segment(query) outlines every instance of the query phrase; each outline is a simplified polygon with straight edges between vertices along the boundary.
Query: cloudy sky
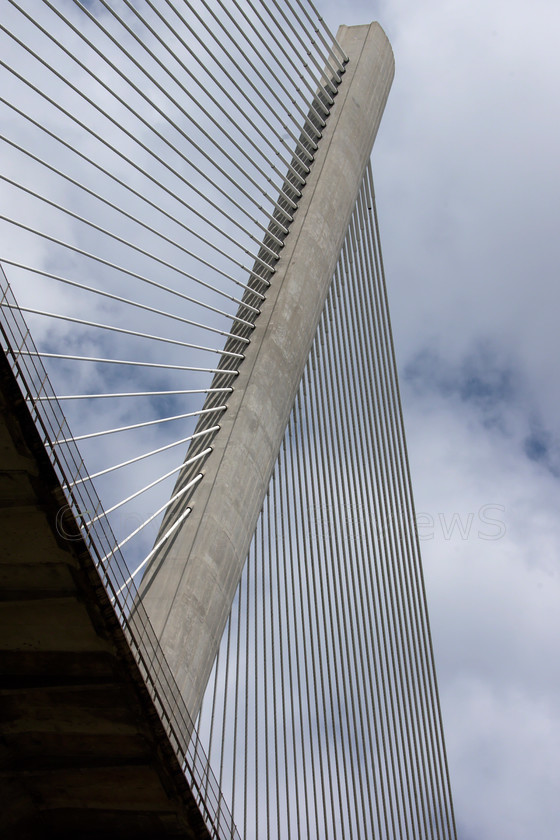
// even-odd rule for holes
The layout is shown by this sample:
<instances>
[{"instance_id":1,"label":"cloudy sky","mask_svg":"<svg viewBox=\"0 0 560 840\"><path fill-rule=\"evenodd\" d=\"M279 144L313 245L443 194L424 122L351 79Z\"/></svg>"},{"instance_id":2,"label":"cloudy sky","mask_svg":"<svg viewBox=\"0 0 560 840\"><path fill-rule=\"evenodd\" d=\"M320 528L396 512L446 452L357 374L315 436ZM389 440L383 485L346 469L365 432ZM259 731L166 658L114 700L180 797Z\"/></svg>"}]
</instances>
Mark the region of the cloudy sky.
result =
<instances>
[{"instance_id":1,"label":"cloudy sky","mask_svg":"<svg viewBox=\"0 0 560 840\"><path fill-rule=\"evenodd\" d=\"M419 4L408 0L320 0L316 3L331 27L380 20L395 52L396 76L374 153L374 171L404 408L459 835L462 840L554 840L559 824L560 685L557 646L560 628L558 556L560 533L558 521L560 466L558 349L556 277L559 263L560 119L557 90L560 60L557 45L560 9L552 0L534 0L530 7L515 0L425 0ZM27 247L13 232L4 230L3 255L25 260L60 272L71 264L56 262L36 239ZM5 171L17 180L32 179L33 171L23 159L3 147ZM24 198L4 185L1 198L12 214L31 218ZM15 87L14 98L54 126L52 113ZM53 232L66 239L75 226L52 215ZM42 300L31 304L54 307L52 290ZM99 272L92 269L86 280L99 283ZM12 114L4 113L5 124L12 127ZM6 3L5 20L15 13Z\"/></svg>"},{"instance_id":2,"label":"cloudy sky","mask_svg":"<svg viewBox=\"0 0 560 840\"><path fill-rule=\"evenodd\" d=\"M442 0L369 2L354 0L348 3L328 2L321 4L330 26L380 20L395 50L396 76L373 156L385 260L431 616L457 821L461 840L520 840L528 837L557 838L560 821L560 676L557 651L560 627L560 504L558 277L560 261L560 129L558 32L560 7L551 0L540 0L530 5L512 0Z\"/></svg>"}]
</instances>

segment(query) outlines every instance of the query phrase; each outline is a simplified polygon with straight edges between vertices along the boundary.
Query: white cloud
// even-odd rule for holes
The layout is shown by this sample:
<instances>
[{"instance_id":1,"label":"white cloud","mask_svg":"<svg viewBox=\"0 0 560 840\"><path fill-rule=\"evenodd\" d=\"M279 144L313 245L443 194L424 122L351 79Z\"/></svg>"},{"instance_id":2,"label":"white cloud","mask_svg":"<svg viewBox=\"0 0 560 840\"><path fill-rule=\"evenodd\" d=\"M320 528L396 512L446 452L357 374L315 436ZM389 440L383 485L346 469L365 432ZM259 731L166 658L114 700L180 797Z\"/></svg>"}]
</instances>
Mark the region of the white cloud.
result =
<instances>
[{"instance_id":1,"label":"white cloud","mask_svg":"<svg viewBox=\"0 0 560 840\"><path fill-rule=\"evenodd\" d=\"M351 23L376 16L386 29L395 51L396 77L373 156L385 261L402 386L417 512L427 514L422 545L456 809L461 839L556 837L559 816L556 791L560 779L556 757L560 735L559 675L555 650L559 627L558 422L560 387L556 361L560 347L557 330L560 193L560 113L556 88L560 65L556 41L560 11L554 4L429 2L352 3ZM505 534L497 541L478 537L480 510L487 504L500 506L493 515L504 520ZM449 540L444 537L455 513L466 531L472 514L469 538L461 539L458 526ZM473 358L478 382L489 386L486 394L467 393ZM511 393L507 400L499 393L499 372L510 377ZM330 4L331 16L341 16L339 4ZM490 357L480 353L481 347L491 348Z\"/></svg>"}]
</instances>

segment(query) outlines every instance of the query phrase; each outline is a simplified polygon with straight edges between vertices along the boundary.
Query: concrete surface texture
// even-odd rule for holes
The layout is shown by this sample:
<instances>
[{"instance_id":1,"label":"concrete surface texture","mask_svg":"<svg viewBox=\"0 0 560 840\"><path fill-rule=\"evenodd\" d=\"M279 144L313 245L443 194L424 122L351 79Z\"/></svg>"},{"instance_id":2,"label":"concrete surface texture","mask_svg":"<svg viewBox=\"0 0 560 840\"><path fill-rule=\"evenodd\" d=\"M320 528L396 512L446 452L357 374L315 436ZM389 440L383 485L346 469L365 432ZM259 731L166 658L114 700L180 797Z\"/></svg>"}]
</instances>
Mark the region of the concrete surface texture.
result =
<instances>
[{"instance_id":1,"label":"concrete surface texture","mask_svg":"<svg viewBox=\"0 0 560 840\"><path fill-rule=\"evenodd\" d=\"M172 543L151 567L143 583L143 600L193 719L197 714L235 593L297 391L367 163L369 159L394 74L393 50L379 24L374 23L357 27L341 27L337 38L350 58L278 263L272 285L257 322L219 433L192 505L192 512Z\"/></svg>"}]
</instances>

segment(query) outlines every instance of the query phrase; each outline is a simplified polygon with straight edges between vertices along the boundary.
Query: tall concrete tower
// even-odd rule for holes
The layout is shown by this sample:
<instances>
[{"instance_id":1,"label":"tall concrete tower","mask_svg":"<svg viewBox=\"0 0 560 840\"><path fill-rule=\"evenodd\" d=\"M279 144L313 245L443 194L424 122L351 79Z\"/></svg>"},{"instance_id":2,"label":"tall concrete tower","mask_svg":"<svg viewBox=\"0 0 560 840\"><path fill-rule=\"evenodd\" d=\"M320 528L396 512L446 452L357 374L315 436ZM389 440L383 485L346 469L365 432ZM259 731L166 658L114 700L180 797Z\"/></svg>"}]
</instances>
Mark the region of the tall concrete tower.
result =
<instances>
[{"instance_id":1,"label":"tall concrete tower","mask_svg":"<svg viewBox=\"0 0 560 840\"><path fill-rule=\"evenodd\" d=\"M394 61L389 42L378 23L341 29L338 40L350 59L297 210L277 263L274 280L255 327L211 456L204 467L204 478L193 497L190 516L173 541L156 554L142 581L142 598L193 716L196 717L251 541L309 353L375 139L393 77Z\"/></svg>"}]
</instances>

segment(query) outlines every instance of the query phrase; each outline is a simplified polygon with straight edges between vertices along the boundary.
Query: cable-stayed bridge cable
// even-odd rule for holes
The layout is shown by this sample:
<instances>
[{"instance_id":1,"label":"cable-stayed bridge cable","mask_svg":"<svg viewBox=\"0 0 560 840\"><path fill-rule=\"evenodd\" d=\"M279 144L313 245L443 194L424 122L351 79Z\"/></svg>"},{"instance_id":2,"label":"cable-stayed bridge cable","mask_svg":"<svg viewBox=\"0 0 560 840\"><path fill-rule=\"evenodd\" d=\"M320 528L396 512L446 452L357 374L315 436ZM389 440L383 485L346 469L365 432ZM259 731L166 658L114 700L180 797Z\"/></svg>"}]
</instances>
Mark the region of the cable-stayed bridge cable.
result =
<instances>
[{"instance_id":1,"label":"cable-stayed bridge cable","mask_svg":"<svg viewBox=\"0 0 560 840\"><path fill-rule=\"evenodd\" d=\"M255 344L261 310L276 292L277 270L317 154L349 60L307 0L220 2L100 0L65 5L10 0L0 28L4 113L0 134L7 161L0 174L6 212L0 217L1 259L22 302L18 308L2 268L2 339L79 526L140 661L158 661L155 676L144 668L173 737L214 836L235 836L235 820L246 837L421 837L453 840L454 825L391 340L371 176L366 172L273 474L209 689L210 714L204 706L198 732L188 720L134 585L165 556L195 519L213 454L219 450L244 361ZM227 814L211 776L196 770L205 745L234 814ZM72 420L71 433L49 381L51 375ZM104 508L94 487L103 487ZM220 356L210 367L207 352Z\"/></svg>"},{"instance_id":2,"label":"cable-stayed bridge cable","mask_svg":"<svg viewBox=\"0 0 560 840\"><path fill-rule=\"evenodd\" d=\"M262 511L209 693L200 716L212 718L211 762L233 767L233 785L253 778L255 786L240 803L236 794L230 801L240 823L252 826L249 837L306 837L455 838L455 832L439 715L433 701L437 695L431 647L421 628L427 625L424 589L419 572L407 466L372 191L369 169L365 178ZM265 798L258 796L257 769L260 777L275 783Z\"/></svg>"}]
</instances>

